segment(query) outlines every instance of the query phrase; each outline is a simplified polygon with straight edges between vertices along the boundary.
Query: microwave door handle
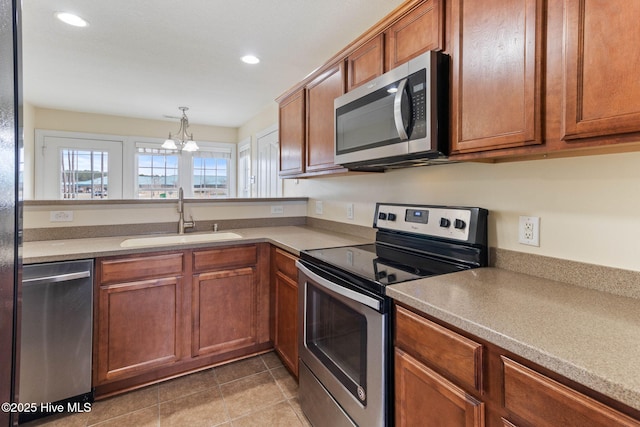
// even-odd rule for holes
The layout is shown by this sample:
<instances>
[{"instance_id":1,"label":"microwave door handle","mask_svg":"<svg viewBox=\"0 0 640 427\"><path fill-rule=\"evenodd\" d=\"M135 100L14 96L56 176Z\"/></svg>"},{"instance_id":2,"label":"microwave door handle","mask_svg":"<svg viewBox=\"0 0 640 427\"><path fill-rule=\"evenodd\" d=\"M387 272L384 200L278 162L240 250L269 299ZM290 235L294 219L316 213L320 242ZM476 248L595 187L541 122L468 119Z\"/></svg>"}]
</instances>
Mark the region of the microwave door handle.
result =
<instances>
[{"instance_id":1,"label":"microwave door handle","mask_svg":"<svg viewBox=\"0 0 640 427\"><path fill-rule=\"evenodd\" d=\"M407 132L404 125L402 114L402 99L405 93L406 84L408 83L406 78L400 81L395 95L394 102L394 118L396 129L401 141L404 141L409 139Z\"/></svg>"}]
</instances>

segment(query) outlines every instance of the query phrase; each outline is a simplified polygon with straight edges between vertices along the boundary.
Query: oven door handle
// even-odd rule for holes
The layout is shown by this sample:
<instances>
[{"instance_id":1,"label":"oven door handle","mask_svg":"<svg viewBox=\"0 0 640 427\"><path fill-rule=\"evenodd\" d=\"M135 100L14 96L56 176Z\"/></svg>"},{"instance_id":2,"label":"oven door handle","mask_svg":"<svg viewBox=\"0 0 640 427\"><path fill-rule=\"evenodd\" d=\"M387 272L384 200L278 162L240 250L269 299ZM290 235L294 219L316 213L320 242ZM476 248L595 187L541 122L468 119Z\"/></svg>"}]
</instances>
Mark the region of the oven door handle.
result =
<instances>
[{"instance_id":1,"label":"oven door handle","mask_svg":"<svg viewBox=\"0 0 640 427\"><path fill-rule=\"evenodd\" d=\"M311 280L315 283L350 300L363 304L375 310L380 310L381 302L368 296L336 284L318 275L306 267L298 261L296 261L297 268Z\"/></svg>"}]
</instances>

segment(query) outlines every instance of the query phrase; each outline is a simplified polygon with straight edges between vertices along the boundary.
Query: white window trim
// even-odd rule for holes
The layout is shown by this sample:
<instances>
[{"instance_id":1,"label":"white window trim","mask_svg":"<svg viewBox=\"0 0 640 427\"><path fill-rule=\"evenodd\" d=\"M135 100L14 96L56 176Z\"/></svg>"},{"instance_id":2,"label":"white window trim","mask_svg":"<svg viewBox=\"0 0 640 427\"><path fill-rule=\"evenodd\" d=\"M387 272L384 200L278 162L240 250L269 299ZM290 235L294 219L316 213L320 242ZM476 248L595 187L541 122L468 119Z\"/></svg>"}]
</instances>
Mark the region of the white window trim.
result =
<instances>
[{"instance_id":1,"label":"white window trim","mask_svg":"<svg viewBox=\"0 0 640 427\"><path fill-rule=\"evenodd\" d=\"M123 154L126 138L122 136L101 134L35 129L34 175L35 189L34 193L35 199L40 200L51 199L60 200L60 188L59 190L61 172L58 160L53 166L47 162L46 151L52 149L60 149L63 145L67 148L96 148L108 150L109 154L108 172L109 176L109 197L115 199L120 199L124 197L123 190ZM52 139L66 139L65 144L58 144ZM86 141L96 141L88 147Z\"/></svg>"},{"instance_id":2,"label":"white window trim","mask_svg":"<svg viewBox=\"0 0 640 427\"><path fill-rule=\"evenodd\" d=\"M202 141L198 140L197 143L201 151L219 151L228 152L230 156L229 169L229 198L236 197L237 191L236 184L237 180L236 175L237 164L236 157L237 145L233 143ZM137 150L138 144L149 147L160 148L165 139L141 137L128 137L132 152L131 156L133 163L130 169L133 174L130 181L132 184L130 187L131 194L130 198L137 198L137 172L138 168L137 161ZM179 180L182 185L185 197L193 197L193 180L191 171L194 154L197 155L197 151L193 153L183 151L179 158Z\"/></svg>"},{"instance_id":3,"label":"white window trim","mask_svg":"<svg viewBox=\"0 0 640 427\"><path fill-rule=\"evenodd\" d=\"M56 160L56 167L46 164L45 151L50 148L45 144L47 137L94 141L107 145L92 145L88 147L86 143L78 143L77 148L100 148L106 147L110 150L109 163L109 199L113 200L122 199L137 199L137 155L136 142L160 148L165 139L134 136L128 136L62 131L35 129L34 181L35 185L34 196L36 200L51 199L59 200L60 166ZM237 197L237 145L233 143L204 141L196 141L202 151L214 151L218 150L228 153L230 157L229 168L229 198ZM193 197L191 169L193 155L188 152L183 152L180 157L180 181L184 187L185 197Z\"/></svg>"}]
</instances>

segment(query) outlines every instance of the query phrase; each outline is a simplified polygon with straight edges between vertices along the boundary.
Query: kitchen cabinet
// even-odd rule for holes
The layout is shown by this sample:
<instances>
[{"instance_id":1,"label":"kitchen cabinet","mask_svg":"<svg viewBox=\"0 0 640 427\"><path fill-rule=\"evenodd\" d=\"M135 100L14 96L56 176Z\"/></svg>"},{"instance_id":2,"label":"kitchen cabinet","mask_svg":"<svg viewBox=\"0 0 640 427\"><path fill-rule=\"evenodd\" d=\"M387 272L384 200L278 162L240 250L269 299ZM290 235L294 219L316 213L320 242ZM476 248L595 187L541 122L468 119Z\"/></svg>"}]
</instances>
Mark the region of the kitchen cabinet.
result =
<instances>
[{"instance_id":1,"label":"kitchen cabinet","mask_svg":"<svg viewBox=\"0 0 640 427\"><path fill-rule=\"evenodd\" d=\"M444 23L443 0L428 0L423 2L392 25L385 32L385 71L390 70L429 50L442 50L444 46Z\"/></svg>"},{"instance_id":2,"label":"kitchen cabinet","mask_svg":"<svg viewBox=\"0 0 640 427\"><path fill-rule=\"evenodd\" d=\"M347 90L349 91L383 74L384 70L384 35L380 34L361 46L347 57Z\"/></svg>"},{"instance_id":3,"label":"kitchen cabinet","mask_svg":"<svg viewBox=\"0 0 640 427\"><path fill-rule=\"evenodd\" d=\"M543 0L491 0L480 2L469 0L452 0L451 5L451 23L450 40L452 63L452 101L451 114L452 154L538 144L543 143L542 130L542 83L544 7Z\"/></svg>"},{"instance_id":4,"label":"kitchen cabinet","mask_svg":"<svg viewBox=\"0 0 640 427\"><path fill-rule=\"evenodd\" d=\"M190 250L98 258L96 264L98 296L95 303L94 384L98 398L113 394L132 388L266 350L272 347L269 330L270 313L269 256L269 243L259 243Z\"/></svg>"},{"instance_id":5,"label":"kitchen cabinet","mask_svg":"<svg viewBox=\"0 0 640 427\"><path fill-rule=\"evenodd\" d=\"M305 105L304 90L300 89L279 102L279 126L280 148L280 171L279 173L281 177L292 175L302 174L304 171L305 160L304 156L305 150Z\"/></svg>"},{"instance_id":6,"label":"kitchen cabinet","mask_svg":"<svg viewBox=\"0 0 640 427\"><path fill-rule=\"evenodd\" d=\"M306 108L307 112L306 133L306 172L316 172L342 168L334 164L334 99L345 93L344 68L344 62L340 61L328 69L306 85Z\"/></svg>"},{"instance_id":7,"label":"kitchen cabinet","mask_svg":"<svg viewBox=\"0 0 640 427\"><path fill-rule=\"evenodd\" d=\"M130 377L165 366L174 364L182 358L182 346L183 342L182 325L184 309L182 305L184 254L180 252L172 253L108 259L100 260L97 264L97 275L99 283L96 316L96 336L97 350L94 355L95 377L94 385Z\"/></svg>"},{"instance_id":8,"label":"kitchen cabinet","mask_svg":"<svg viewBox=\"0 0 640 427\"><path fill-rule=\"evenodd\" d=\"M565 0L565 63L564 78L565 86L563 139L570 140L635 132L640 132L640 87L637 76L640 65L640 54L636 48L640 43L640 33L637 28L640 11L640 3L621 0Z\"/></svg>"},{"instance_id":9,"label":"kitchen cabinet","mask_svg":"<svg viewBox=\"0 0 640 427\"><path fill-rule=\"evenodd\" d=\"M192 309L192 334L191 338L192 348L192 357L220 354L248 347L269 341L269 291L268 282L260 280L259 245L231 247L193 251Z\"/></svg>"},{"instance_id":10,"label":"kitchen cabinet","mask_svg":"<svg viewBox=\"0 0 640 427\"><path fill-rule=\"evenodd\" d=\"M639 412L594 392L559 375L509 352L491 343L468 335L425 315L396 304L395 309L395 405L397 425L413 425L464 426L477 425L522 427L585 426L603 427L640 426Z\"/></svg>"},{"instance_id":11,"label":"kitchen cabinet","mask_svg":"<svg viewBox=\"0 0 640 427\"><path fill-rule=\"evenodd\" d=\"M639 426L640 423L588 397L502 355L504 378L504 405L509 414L509 421L512 425L525 426L548 427L556 426L577 427L587 426L596 427Z\"/></svg>"},{"instance_id":12,"label":"kitchen cabinet","mask_svg":"<svg viewBox=\"0 0 640 427\"><path fill-rule=\"evenodd\" d=\"M422 425L427 426L484 426L484 403L473 395L480 395L483 390L482 383L483 349L482 345L451 331L412 312L401 307L396 307L395 312L396 329L395 334L395 400L396 424L400 426Z\"/></svg>"},{"instance_id":13,"label":"kitchen cabinet","mask_svg":"<svg viewBox=\"0 0 640 427\"><path fill-rule=\"evenodd\" d=\"M274 307L274 348L289 371L297 378L298 374L298 295L297 268L295 264L297 257L281 249L272 247L272 276Z\"/></svg>"}]
</instances>

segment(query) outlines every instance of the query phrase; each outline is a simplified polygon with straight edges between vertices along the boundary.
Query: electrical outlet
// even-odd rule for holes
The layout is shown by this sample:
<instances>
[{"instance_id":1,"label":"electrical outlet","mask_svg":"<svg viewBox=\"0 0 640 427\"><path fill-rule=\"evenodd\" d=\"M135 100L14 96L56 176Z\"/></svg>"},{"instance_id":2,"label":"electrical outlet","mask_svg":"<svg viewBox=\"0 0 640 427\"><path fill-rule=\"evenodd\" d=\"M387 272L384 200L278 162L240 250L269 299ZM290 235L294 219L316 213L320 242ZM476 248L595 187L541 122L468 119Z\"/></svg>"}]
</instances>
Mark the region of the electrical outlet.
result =
<instances>
[{"instance_id":1,"label":"electrical outlet","mask_svg":"<svg viewBox=\"0 0 640 427\"><path fill-rule=\"evenodd\" d=\"M352 203L347 203L346 208L346 213L347 219L349 219L353 220L354 218L354 204Z\"/></svg>"},{"instance_id":2,"label":"electrical outlet","mask_svg":"<svg viewBox=\"0 0 640 427\"><path fill-rule=\"evenodd\" d=\"M50 211L50 222L72 222L73 220L73 211Z\"/></svg>"},{"instance_id":3,"label":"electrical outlet","mask_svg":"<svg viewBox=\"0 0 640 427\"><path fill-rule=\"evenodd\" d=\"M519 216L519 230L518 234L519 238L519 243L527 245L536 246L540 247L539 239L540 221L540 217L523 216Z\"/></svg>"},{"instance_id":4,"label":"electrical outlet","mask_svg":"<svg viewBox=\"0 0 640 427\"><path fill-rule=\"evenodd\" d=\"M271 214L278 215L280 215L284 213L284 209L283 206L279 205L275 205L277 206L271 206Z\"/></svg>"},{"instance_id":5,"label":"electrical outlet","mask_svg":"<svg viewBox=\"0 0 640 427\"><path fill-rule=\"evenodd\" d=\"M323 202L321 201L316 201L315 204L315 213L319 215L322 215L323 213Z\"/></svg>"}]
</instances>

